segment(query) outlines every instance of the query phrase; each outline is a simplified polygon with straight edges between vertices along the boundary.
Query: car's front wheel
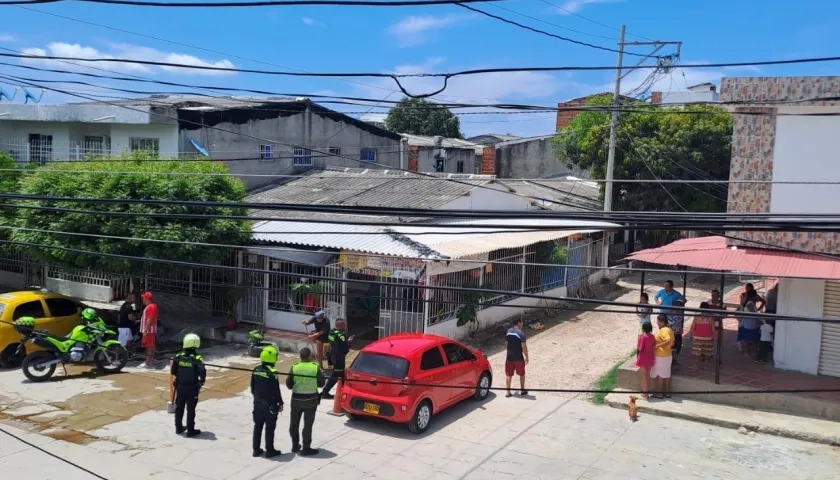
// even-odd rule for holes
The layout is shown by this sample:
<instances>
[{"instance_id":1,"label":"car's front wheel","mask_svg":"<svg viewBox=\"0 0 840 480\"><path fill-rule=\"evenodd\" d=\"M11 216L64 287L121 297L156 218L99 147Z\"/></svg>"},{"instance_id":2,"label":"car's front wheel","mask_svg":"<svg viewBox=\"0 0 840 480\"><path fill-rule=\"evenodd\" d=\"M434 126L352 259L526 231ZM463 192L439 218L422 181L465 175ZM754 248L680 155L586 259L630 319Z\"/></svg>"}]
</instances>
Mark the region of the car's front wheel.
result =
<instances>
[{"instance_id":1,"label":"car's front wheel","mask_svg":"<svg viewBox=\"0 0 840 480\"><path fill-rule=\"evenodd\" d=\"M431 402L424 400L418 406L408 425L409 430L413 433L420 434L426 431L431 424L433 412Z\"/></svg>"},{"instance_id":2,"label":"car's front wheel","mask_svg":"<svg viewBox=\"0 0 840 480\"><path fill-rule=\"evenodd\" d=\"M489 372L484 372L479 378L473 398L478 401L485 400L489 394L492 383L492 378Z\"/></svg>"}]
</instances>

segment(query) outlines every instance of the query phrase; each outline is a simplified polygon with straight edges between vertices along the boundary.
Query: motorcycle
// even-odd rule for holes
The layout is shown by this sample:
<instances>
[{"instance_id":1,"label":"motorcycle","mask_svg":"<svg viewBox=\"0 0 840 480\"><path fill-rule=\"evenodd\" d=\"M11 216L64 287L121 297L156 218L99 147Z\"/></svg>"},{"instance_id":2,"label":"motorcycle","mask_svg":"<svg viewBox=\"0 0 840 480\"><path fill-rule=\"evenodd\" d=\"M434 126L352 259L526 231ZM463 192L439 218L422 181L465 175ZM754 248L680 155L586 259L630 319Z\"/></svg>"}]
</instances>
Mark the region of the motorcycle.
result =
<instances>
[{"instance_id":1,"label":"motorcycle","mask_svg":"<svg viewBox=\"0 0 840 480\"><path fill-rule=\"evenodd\" d=\"M25 376L32 382L42 382L51 378L60 363L67 376L66 363L76 364L85 363L91 357L97 369L106 373L117 373L124 368L129 358L127 350L116 340L117 334L106 326L101 320L76 326L68 337L53 336L45 330L36 330L34 320L30 319L20 319L14 323L14 329L23 336L17 354L22 354L25 350L25 345L27 341L44 349L29 353L23 360L22 369Z\"/></svg>"}]
</instances>

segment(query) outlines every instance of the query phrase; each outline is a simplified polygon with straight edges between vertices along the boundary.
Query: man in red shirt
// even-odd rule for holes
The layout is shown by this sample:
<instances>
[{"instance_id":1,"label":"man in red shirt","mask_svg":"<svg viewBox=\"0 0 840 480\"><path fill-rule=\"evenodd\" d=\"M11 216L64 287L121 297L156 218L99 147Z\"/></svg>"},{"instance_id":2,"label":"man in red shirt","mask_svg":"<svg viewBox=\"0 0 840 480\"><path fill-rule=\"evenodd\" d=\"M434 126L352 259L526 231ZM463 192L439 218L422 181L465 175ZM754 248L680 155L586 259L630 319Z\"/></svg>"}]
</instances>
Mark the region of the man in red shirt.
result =
<instances>
[{"instance_id":1,"label":"man in red shirt","mask_svg":"<svg viewBox=\"0 0 840 480\"><path fill-rule=\"evenodd\" d=\"M141 295L142 301L145 306L141 317L140 330L142 335L141 344L146 350L146 355L145 362L138 367L141 368L151 368L154 363L158 317L158 309L151 292L146 291Z\"/></svg>"}]
</instances>

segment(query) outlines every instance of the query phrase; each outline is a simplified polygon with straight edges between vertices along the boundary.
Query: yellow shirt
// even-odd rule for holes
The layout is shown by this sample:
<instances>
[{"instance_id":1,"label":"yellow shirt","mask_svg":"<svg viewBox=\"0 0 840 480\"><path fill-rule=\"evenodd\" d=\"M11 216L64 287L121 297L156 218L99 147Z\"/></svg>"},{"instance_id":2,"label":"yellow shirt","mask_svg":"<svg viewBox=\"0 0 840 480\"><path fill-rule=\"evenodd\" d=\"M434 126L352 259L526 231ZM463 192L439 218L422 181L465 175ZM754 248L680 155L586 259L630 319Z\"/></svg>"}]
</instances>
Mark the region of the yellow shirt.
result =
<instances>
[{"instance_id":1,"label":"yellow shirt","mask_svg":"<svg viewBox=\"0 0 840 480\"><path fill-rule=\"evenodd\" d=\"M655 348L654 355L658 357L668 357L672 355L671 350L674 343L674 335L672 330L668 327L664 327L659 329L655 336L655 340L656 344L661 344L659 343L668 341L666 344Z\"/></svg>"}]
</instances>

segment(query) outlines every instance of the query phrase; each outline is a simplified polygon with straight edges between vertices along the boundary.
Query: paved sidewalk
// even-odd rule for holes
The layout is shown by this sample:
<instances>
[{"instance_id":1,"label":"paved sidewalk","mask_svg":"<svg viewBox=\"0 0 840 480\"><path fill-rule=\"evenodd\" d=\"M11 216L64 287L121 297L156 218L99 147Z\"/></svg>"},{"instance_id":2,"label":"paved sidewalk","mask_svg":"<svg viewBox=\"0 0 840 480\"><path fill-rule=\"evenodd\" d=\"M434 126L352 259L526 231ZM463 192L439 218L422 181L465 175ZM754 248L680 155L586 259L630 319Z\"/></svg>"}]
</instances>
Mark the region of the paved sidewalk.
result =
<instances>
[{"instance_id":1,"label":"paved sidewalk","mask_svg":"<svg viewBox=\"0 0 840 480\"><path fill-rule=\"evenodd\" d=\"M668 400L636 400L640 412L699 422L727 428L739 429L743 427L746 431L761 433L834 446L840 446L840 424L824 420L708 403L684 399L676 397ZM618 390L606 396L606 403L615 408L626 411L630 394Z\"/></svg>"}]
</instances>

